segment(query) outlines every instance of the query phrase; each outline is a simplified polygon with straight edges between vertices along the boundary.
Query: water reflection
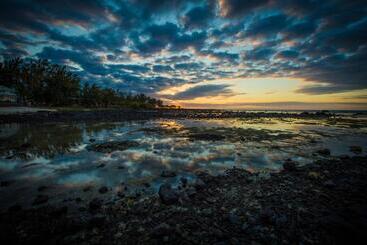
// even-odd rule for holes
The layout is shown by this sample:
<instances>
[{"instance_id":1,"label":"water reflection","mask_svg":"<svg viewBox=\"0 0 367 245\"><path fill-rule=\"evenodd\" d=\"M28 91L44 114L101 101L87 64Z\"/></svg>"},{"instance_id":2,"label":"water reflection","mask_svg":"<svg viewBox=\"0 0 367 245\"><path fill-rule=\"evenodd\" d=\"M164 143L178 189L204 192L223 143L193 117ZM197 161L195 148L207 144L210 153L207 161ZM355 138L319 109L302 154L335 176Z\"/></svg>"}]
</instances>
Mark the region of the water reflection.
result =
<instances>
[{"instance_id":1,"label":"water reflection","mask_svg":"<svg viewBox=\"0 0 367 245\"><path fill-rule=\"evenodd\" d=\"M103 197L116 198L116 193L126 189L133 192L139 189L154 193L162 182L170 182L175 185L183 175L190 180L195 178L194 171L206 171L216 175L231 167L241 167L253 171L277 171L285 159L291 158L303 165L325 156L314 155L316 149L329 148L332 155L353 154L349 148L352 144L363 147L362 154L366 154L367 140L365 127L348 127L336 124L331 125L324 121L311 120L307 121L287 119L257 119L253 120L233 119L219 119L217 120L167 120L139 121L115 123L19 125L15 124L1 126L0 137L0 181L14 180L9 186L0 188L0 207L6 207L15 203L30 204L33 196L38 193L38 187L44 185L53 187L44 191L55 197L50 200L56 202L72 197L82 197L85 201L98 195L98 187L107 186L111 191ZM120 141L133 141L138 143L121 151L112 150L107 153L91 151L88 145ZM164 169L176 172L178 176L171 178L162 178L161 173ZM194 138L194 134L204 134L217 136ZM84 191L86 187L91 187L91 191Z\"/></svg>"}]
</instances>

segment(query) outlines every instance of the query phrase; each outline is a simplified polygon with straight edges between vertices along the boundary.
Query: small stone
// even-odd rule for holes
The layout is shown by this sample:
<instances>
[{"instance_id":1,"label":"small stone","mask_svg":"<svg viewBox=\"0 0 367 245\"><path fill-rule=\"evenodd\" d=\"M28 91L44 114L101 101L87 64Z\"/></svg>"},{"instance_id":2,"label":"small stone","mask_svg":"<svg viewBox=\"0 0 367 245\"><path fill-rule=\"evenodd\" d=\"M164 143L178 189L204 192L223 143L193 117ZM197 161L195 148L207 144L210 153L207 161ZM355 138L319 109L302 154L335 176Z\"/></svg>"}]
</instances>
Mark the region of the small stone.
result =
<instances>
[{"instance_id":1,"label":"small stone","mask_svg":"<svg viewBox=\"0 0 367 245\"><path fill-rule=\"evenodd\" d=\"M357 154L361 154L362 152L362 147L360 146L350 146L350 151L353 153Z\"/></svg>"},{"instance_id":2,"label":"small stone","mask_svg":"<svg viewBox=\"0 0 367 245\"><path fill-rule=\"evenodd\" d=\"M44 191L49 188L46 186L40 186L40 188L39 186L37 190L40 192Z\"/></svg>"},{"instance_id":3,"label":"small stone","mask_svg":"<svg viewBox=\"0 0 367 245\"><path fill-rule=\"evenodd\" d=\"M158 193L161 200L164 204L169 205L174 204L178 202L179 196L176 190L173 189L170 184L164 184L160 186L159 191Z\"/></svg>"},{"instance_id":4,"label":"small stone","mask_svg":"<svg viewBox=\"0 0 367 245\"><path fill-rule=\"evenodd\" d=\"M152 236L155 237L163 237L170 234L172 232L172 228L166 223L162 223L160 224L154 228L153 227Z\"/></svg>"},{"instance_id":5,"label":"small stone","mask_svg":"<svg viewBox=\"0 0 367 245\"><path fill-rule=\"evenodd\" d=\"M175 177L176 175L176 173L172 171L164 170L163 172L162 170L161 177Z\"/></svg>"},{"instance_id":6,"label":"small stone","mask_svg":"<svg viewBox=\"0 0 367 245\"><path fill-rule=\"evenodd\" d=\"M329 188L333 188L337 185L331 180L327 180L329 181L326 181L322 184L326 187Z\"/></svg>"},{"instance_id":7,"label":"small stone","mask_svg":"<svg viewBox=\"0 0 367 245\"><path fill-rule=\"evenodd\" d=\"M91 211L95 211L101 208L102 204L102 200L98 198L94 198L89 204L89 210Z\"/></svg>"},{"instance_id":8,"label":"small stone","mask_svg":"<svg viewBox=\"0 0 367 245\"><path fill-rule=\"evenodd\" d=\"M331 154L329 149L325 148L326 149L321 149L316 152L317 153L320 155L327 156L329 156Z\"/></svg>"},{"instance_id":9,"label":"small stone","mask_svg":"<svg viewBox=\"0 0 367 245\"><path fill-rule=\"evenodd\" d=\"M181 177L180 180L184 188L186 186L188 182L187 178L183 177Z\"/></svg>"},{"instance_id":10,"label":"small stone","mask_svg":"<svg viewBox=\"0 0 367 245\"><path fill-rule=\"evenodd\" d=\"M108 192L108 188L105 186L104 186L99 189L99 193L103 194Z\"/></svg>"},{"instance_id":11,"label":"small stone","mask_svg":"<svg viewBox=\"0 0 367 245\"><path fill-rule=\"evenodd\" d=\"M197 190L201 190L205 188L206 186L205 182L201 179L199 178L198 177L195 181L194 186Z\"/></svg>"},{"instance_id":12,"label":"small stone","mask_svg":"<svg viewBox=\"0 0 367 245\"><path fill-rule=\"evenodd\" d=\"M296 163L290 159L287 159L283 164L283 169L286 171L295 171L296 169Z\"/></svg>"},{"instance_id":13,"label":"small stone","mask_svg":"<svg viewBox=\"0 0 367 245\"><path fill-rule=\"evenodd\" d=\"M38 195L33 202L32 205L38 205L48 202L49 197L46 195Z\"/></svg>"}]
</instances>

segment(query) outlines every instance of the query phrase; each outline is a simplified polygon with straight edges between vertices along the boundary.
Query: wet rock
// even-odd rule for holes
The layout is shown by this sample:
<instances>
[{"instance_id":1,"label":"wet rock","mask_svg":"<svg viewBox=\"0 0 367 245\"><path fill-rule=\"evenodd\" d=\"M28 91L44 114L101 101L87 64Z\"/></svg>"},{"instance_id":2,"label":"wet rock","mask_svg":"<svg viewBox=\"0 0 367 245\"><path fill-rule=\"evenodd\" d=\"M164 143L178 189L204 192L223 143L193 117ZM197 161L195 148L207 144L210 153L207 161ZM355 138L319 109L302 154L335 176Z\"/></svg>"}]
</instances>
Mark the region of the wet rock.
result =
<instances>
[{"instance_id":1,"label":"wet rock","mask_svg":"<svg viewBox=\"0 0 367 245\"><path fill-rule=\"evenodd\" d=\"M92 138L88 140L90 141L88 142L91 142L92 143L96 141L96 139Z\"/></svg>"},{"instance_id":2,"label":"wet rock","mask_svg":"<svg viewBox=\"0 0 367 245\"><path fill-rule=\"evenodd\" d=\"M330 180L326 181L323 183L324 186L328 188L332 188L336 187L336 183L335 185L334 181Z\"/></svg>"},{"instance_id":3,"label":"wet rock","mask_svg":"<svg viewBox=\"0 0 367 245\"><path fill-rule=\"evenodd\" d=\"M152 232L152 236L158 238L171 234L173 230L167 223L162 223L157 226L153 228Z\"/></svg>"},{"instance_id":4,"label":"wet rock","mask_svg":"<svg viewBox=\"0 0 367 245\"><path fill-rule=\"evenodd\" d=\"M192 140L198 140L213 141L217 141L224 140L225 138L225 136L218 134L200 133L196 133L194 134L190 134L189 137Z\"/></svg>"},{"instance_id":5,"label":"wet rock","mask_svg":"<svg viewBox=\"0 0 367 245\"><path fill-rule=\"evenodd\" d=\"M49 198L48 195L37 195L37 196L34 200L32 204L33 206L42 204L47 203Z\"/></svg>"},{"instance_id":6,"label":"wet rock","mask_svg":"<svg viewBox=\"0 0 367 245\"><path fill-rule=\"evenodd\" d=\"M91 186L85 186L87 187L83 188L83 192L88 192L92 190L94 188Z\"/></svg>"},{"instance_id":7,"label":"wet rock","mask_svg":"<svg viewBox=\"0 0 367 245\"><path fill-rule=\"evenodd\" d=\"M121 170L125 169L125 167L123 166L118 166L117 168Z\"/></svg>"},{"instance_id":8,"label":"wet rock","mask_svg":"<svg viewBox=\"0 0 367 245\"><path fill-rule=\"evenodd\" d=\"M161 200L164 204L169 205L174 204L178 202L179 196L176 190L171 187L171 185L166 183L160 186L159 191L158 193Z\"/></svg>"},{"instance_id":9,"label":"wet rock","mask_svg":"<svg viewBox=\"0 0 367 245\"><path fill-rule=\"evenodd\" d=\"M283 169L286 171L295 171L297 168L296 163L290 159L287 159L283 164Z\"/></svg>"},{"instance_id":10,"label":"wet rock","mask_svg":"<svg viewBox=\"0 0 367 245\"><path fill-rule=\"evenodd\" d=\"M10 206L8 209L9 212L18 212L22 210L22 206L18 204L17 204Z\"/></svg>"},{"instance_id":11,"label":"wet rock","mask_svg":"<svg viewBox=\"0 0 367 245\"><path fill-rule=\"evenodd\" d=\"M362 152L362 147L360 146L350 146L350 151L353 153L357 154L361 154Z\"/></svg>"},{"instance_id":12,"label":"wet rock","mask_svg":"<svg viewBox=\"0 0 367 245\"><path fill-rule=\"evenodd\" d=\"M117 194L117 196L121 198L125 197L125 195L124 191L118 191Z\"/></svg>"},{"instance_id":13,"label":"wet rock","mask_svg":"<svg viewBox=\"0 0 367 245\"><path fill-rule=\"evenodd\" d=\"M108 188L105 186L101 187L98 191L100 192L98 193L104 194L108 192Z\"/></svg>"},{"instance_id":14,"label":"wet rock","mask_svg":"<svg viewBox=\"0 0 367 245\"><path fill-rule=\"evenodd\" d=\"M96 167L98 168L102 168L106 166L107 165L103 163L101 164L100 164Z\"/></svg>"},{"instance_id":15,"label":"wet rock","mask_svg":"<svg viewBox=\"0 0 367 245\"><path fill-rule=\"evenodd\" d=\"M137 147L139 145L137 142L133 141L110 141L112 142L99 143L93 144L88 146L87 149L89 151L94 151L104 153L110 153L114 151L123 151L133 147Z\"/></svg>"},{"instance_id":16,"label":"wet rock","mask_svg":"<svg viewBox=\"0 0 367 245\"><path fill-rule=\"evenodd\" d=\"M150 183L145 182L144 184L143 182L143 186L147 188L151 187Z\"/></svg>"},{"instance_id":17,"label":"wet rock","mask_svg":"<svg viewBox=\"0 0 367 245\"><path fill-rule=\"evenodd\" d=\"M188 182L187 178L183 177L181 177L180 180L184 188L186 186Z\"/></svg>"},{"instance_id":18,"label":"wet rock","mask_svg":"<svg viewBox=\"0 0 367 245\"><path fill-rule=\"evenodd\" d=\"M94 198L91 202L90 200L89 206L89 210L92 211L94 211L99 210L102 206L103 202L102 200L98 198Z\"/></svg>"},{"instance_id":19,"label":"wet rock","mask_svg":"<svg viewBox=\"0 0 367 245\"><path fill-rule=\"evenodd\" d=\"M89 219L88 224L93 227L99 227L104 225L106 221L106 217L104 215L98 214L99 215L95 215Z\"/></svg>"},{"instance_id":20,"label":"wet rock","mask_svg":"<svg viewBox=\"0 0 367 245\"><path fill-rule=\"evenodd\" d=\"M331 155L330 154L330 150L326 148L324 149L319 149L316 153L320 155L327 156Z\"/></svg>"},{"instance_id":21,"label":"wet rock","mask_svg":"<svg viewBox=\"0 0 367 245\"><path fill-rule=\"evenodd\" d=\"M50 214L52 217L57 218L63 215L67 214L68 210L68 207L64 206L62 207L56 208L51 211Z\"/></svg>"},{"instance_id":22,"label":"wet rock","mask_svg":"<svg viewBox=\"0 0 367 245\"><path fill-rule=\"evenodd\" d=\"M228 219L230 223L236 225L240 224L241 221L239 216L237 215L237 211L236 209L232 209L228 214Z\"/></svg>"},{"instance_id":23,"label":"wet rock","mask_svg":"<svg viewBox=\"0 0 367 245\"><path fill-rule=\"evenodd\" d=\"M205 189L206 185L204 181L202 179L198 178L197 178L194 183L194 188L195 186L196 190L200 190Z\"/></svg>"},{"instance_id":24,"label":"wet rock","mask_svg":"<svg viewBox=\"0 0 367 245\"><path fill-rule=\"evenodd\" d=\"M8 180L4 181L1 181L0 184L1 187L7 187L11 185L14 181L12 180Z\"/></svg>"},{"instance_id":25,"label":"wet rock","mask_svg":"<svg viewBox=\"0 0 367 245\"><path fill-rule=\"evenodd\" d=\"M22 168L29 168L30 167L39 165L39 163L28 163L30 164L26 164L21 167Z\"/></svg>"},{"instance_id":26,"label":"wet rock","mask_svg":"<svg viewBox=\"0 0 367 245\"><path fill-rule=\"evenodd\" d=\"M194 197L197 193L196 189L194 187L190 187L186 190L185 194L186 193L189 198L190 198Z\"/></svg>"},{"instance_id":27,"label":"wet rock","mask_svg":"<svg viewBox=\"0 0 367 245\"><path fill-rule=\"evenodd\" d=\"M48 187L43 185L44 186L39 186L37 190L40 192L42 192L46 190L47 188L48 190Z\"/></svg>"},{"instance_id":28,"label":"wet rock","mask_svg":"<svg viewBox=\"0 0 367 245\"><path fill-rule=\"evenodd\" d=\"M176 173L172 171L166 170L165 170L161 172L161 177L175 177L176 175Z\"/></svg>"}]
</instances>

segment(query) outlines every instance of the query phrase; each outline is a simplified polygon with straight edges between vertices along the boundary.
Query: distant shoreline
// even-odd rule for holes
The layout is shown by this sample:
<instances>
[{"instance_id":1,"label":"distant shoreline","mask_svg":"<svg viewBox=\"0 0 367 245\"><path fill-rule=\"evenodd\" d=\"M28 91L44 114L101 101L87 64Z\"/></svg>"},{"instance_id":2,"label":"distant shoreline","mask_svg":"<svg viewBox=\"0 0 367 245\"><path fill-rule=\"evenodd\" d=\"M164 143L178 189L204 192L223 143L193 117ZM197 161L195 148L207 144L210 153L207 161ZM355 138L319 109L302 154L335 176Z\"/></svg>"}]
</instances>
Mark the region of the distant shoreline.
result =
<instances>
[{"instance_id":1,"label":"distant shoreline","mask_svg":"<svg viewBox=\"0 0 367 245\"><path fill-rule=\"evenodd\" d=\"M315 111L305 112L299 111L299 113L292 111L235 111L212 109L116 109L101 109L75 108L65 109L31 108L26 108L27 110L8 114L0 113L0 124L13 123L31 123L54 122L61 122L106 121L144 120L155 119L210 119L233 118L287 118L316 119L333 117L338 114L332 111ZM366 114L364 112L352 111L352 115Z\"/></svg>"}]
</instances>

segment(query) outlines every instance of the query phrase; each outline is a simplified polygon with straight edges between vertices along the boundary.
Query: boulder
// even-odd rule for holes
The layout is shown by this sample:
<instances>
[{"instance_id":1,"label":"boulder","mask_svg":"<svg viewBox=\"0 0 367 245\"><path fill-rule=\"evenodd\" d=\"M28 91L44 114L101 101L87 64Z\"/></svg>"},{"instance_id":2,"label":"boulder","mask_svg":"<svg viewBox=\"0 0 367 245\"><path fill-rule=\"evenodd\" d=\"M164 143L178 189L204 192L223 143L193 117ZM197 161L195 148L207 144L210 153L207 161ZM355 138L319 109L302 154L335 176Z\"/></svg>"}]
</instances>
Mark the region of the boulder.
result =
<instances>
[{"instance_id":1,"label":"boulder","mask_svg":"<svg viewBox=\"0 0 367 245\"><path fill-rule=\"evenodd\" d=\"M171 185L166 183L160 186L158 194L163 204L169 205L177 203L179 199L179 195L177 191L171 187Z\"/></svg>"}]
</instances>

